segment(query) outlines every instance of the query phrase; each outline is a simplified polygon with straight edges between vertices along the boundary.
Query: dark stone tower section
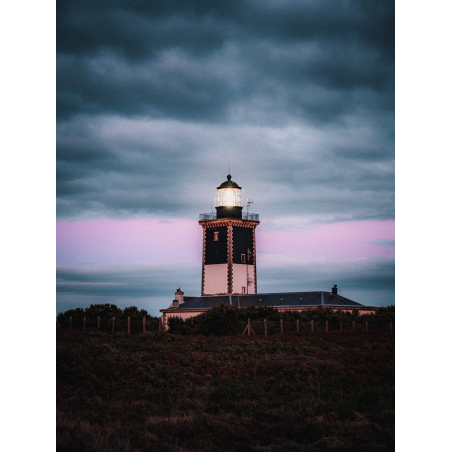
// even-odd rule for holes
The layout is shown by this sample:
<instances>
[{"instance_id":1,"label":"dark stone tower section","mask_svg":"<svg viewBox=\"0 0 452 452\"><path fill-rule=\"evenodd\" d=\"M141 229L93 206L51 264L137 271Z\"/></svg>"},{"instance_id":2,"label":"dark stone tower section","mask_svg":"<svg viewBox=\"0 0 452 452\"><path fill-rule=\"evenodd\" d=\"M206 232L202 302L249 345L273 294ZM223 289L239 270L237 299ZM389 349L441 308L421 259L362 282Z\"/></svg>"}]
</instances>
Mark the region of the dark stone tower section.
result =
<instances>
[{"instance_id":1,"label":"dark stone tower section","mask_svg":"<svg viewBox=\"0 0 452 452\"><path fill-rule=\"evenodd\" d=\"M254 234L255 230L247 227L241 227L239 226L234 228L233 243L233 263L240 264L254 265L255 260L254 243Z\"/></svg>"},{"instance_id":2,"label":"dark stone tower section","mask_svg":"<svg viewBox=\"0 0 452 452\"><path fill-rule=\"evenodd\" d=\"M205 259L205 265L216 264L224 264L228 262L228 232L226 226L215 227L206 229L206 236L205 240L206 244Z\"/></svg>"}]
</instances>

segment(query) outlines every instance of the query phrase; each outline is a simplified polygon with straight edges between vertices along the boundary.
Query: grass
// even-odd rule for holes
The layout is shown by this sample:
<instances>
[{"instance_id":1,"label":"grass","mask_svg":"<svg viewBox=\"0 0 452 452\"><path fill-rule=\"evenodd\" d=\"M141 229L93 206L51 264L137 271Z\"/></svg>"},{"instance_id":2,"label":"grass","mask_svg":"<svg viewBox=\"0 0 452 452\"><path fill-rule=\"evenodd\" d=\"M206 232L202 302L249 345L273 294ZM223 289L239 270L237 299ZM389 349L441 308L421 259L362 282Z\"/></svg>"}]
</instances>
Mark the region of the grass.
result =
<instances>
[{"instance_id":1,"label":"grass","mask_svg":"<svg viewBox=\"0 0 452 452\"><path fill-rule=\"evenodd\" d=\"M228 337L180 336L165 333L133 336L60 331L57 336L57 451L64 451L289 451L350 451L354 450L383 451L394 449L394 338L387 333L338 332L262 337Z\"/></svg>"}]
</instances>

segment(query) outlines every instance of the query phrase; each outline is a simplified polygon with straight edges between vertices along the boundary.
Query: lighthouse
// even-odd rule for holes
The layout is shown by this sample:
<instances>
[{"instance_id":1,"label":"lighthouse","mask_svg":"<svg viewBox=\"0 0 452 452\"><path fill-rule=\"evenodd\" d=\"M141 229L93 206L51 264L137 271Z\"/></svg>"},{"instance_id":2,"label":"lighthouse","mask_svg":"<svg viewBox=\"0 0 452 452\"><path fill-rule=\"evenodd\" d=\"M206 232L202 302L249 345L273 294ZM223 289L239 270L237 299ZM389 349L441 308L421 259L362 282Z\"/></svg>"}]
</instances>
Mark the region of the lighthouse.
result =
<instances>
[{"instance_id":1,"label":"lighthouse","mask_svg":"<svg viewBox=\"0 0 452 452\"><path fill-rule=\"evenodd\" d=\"M217 187L216 213L200 214L199 223L203 229L202 277L201 296L227 294L233 295L246 294L257 294L256 264L256 244L255 231L259 221L259 215L243 211L241 204L241 187L235 182L231 180L231 175L228 173L227 180Z\"/></svg>"},{"instance_id":2,"label":"lighthouse","mask_svg":"<svg viewBox=\"0 0 452 452\"><path fill-rule=\"evenodd\" d=\"M201 297L188 297L178 288L173 301L168 309L161 309L162 315L161 319L164 330L168 329L168 319L176 317L186 320L204 313L217 306L226 305L242 308L264 306L271 307L281 312L309 310L316 307L326 307L337 311L354 312L360 314L376 313L376 308L362 305L338 294L337 283L332 287L331 291L262 293L257 294L256 259L256 242L255 231L259 223L259 215L247 212L251 201L247 200L245 213L241 204L241 188L228 173L227 180L217 187L216 212L200 214L199 221L203 231L202 274Z\"/></svg>"}]
</instances>

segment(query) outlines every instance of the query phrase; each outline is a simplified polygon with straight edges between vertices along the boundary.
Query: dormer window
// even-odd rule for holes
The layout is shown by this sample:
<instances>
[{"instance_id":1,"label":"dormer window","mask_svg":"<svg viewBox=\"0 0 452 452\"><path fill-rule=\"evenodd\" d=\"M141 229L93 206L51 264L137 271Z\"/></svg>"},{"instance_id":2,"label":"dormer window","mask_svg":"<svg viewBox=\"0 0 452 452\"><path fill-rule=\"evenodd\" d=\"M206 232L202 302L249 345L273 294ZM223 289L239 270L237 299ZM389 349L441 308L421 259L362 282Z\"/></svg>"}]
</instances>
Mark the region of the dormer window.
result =
<instances>
[{"instance_id":1,"label":"dormer window","mask_svg":"<svg viewBox=\"0 0 452 452\"><path fill-rule=\"evenodd\" d=\"M219 241L219 233L220 232L216 231L214 233L214 241Z\"/></svg>"}]
</instances>

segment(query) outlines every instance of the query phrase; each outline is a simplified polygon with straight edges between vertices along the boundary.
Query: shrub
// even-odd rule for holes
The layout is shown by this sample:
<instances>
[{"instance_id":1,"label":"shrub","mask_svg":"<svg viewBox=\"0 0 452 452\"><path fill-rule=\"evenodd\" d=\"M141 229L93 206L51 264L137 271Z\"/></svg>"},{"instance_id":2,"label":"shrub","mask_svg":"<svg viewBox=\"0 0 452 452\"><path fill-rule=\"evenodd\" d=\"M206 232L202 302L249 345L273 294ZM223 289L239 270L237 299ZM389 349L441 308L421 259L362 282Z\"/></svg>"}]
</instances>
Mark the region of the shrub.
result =
<instances>
[{"instance_id":1,"label":"shrub","mask_svg":"<svg viewBox=\"0 0 452 452\"><path fill-rule=\"evenodd\" d=\"M168 327L168 331L171 333L187 334L187 326L186 321L180 317L169 317L167 321Z\"/></svg>"},{"instance_id":2,"label":"shrub","mask_svg":"<svg viewBox=\"0 0 452 452\"><path fill-rule=\"evenodd\" d=\"M105 304L92 304L85 309L81 308L70 309L64 312L60 312L57 316L57 321L62 325L68 325L71 316L75 319L79 319L85 317L88 319L96 319L99 317L102 319L110 319L114 317L117 319L126 319L129 317L136 320L141 320L144 316L148 321L152 321L151 327L155 325L158 330L158 317L153 317L144 309L138 310L138 308L134 306L127 307L123 310L115 305L107 303Z\"/></svg>"},{"instance_id":3,"label":"shrub","mask_svg":"<svg viewBox=\"0 0 452 452\"><path fill-rule=\"evenodd\" d=\"M193 324L196 332L203 334L228 335L233 328L236 321L239 320L239 310L235 307L222 304L222 305L217 306L202 314L193 318Z\"/></svg>"}]
</instances>

